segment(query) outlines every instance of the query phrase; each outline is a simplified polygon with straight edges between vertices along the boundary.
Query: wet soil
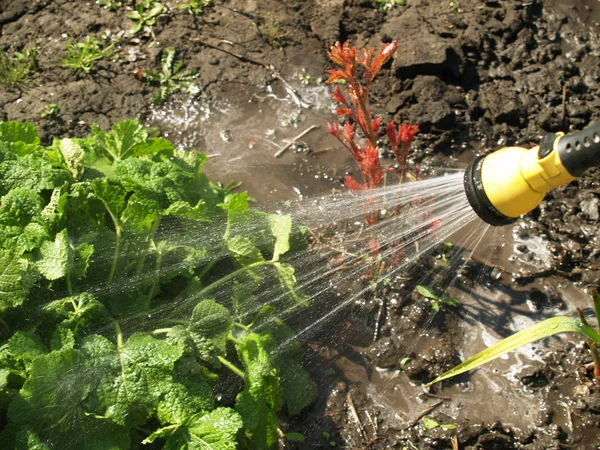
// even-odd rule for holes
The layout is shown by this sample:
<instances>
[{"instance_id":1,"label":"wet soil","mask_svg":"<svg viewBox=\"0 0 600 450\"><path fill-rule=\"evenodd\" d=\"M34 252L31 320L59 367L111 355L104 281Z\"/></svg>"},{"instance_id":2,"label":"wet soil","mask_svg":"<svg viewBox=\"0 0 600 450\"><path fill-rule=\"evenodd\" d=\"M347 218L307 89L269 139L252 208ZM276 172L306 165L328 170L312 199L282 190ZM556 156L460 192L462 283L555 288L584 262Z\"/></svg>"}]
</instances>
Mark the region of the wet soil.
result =
<instances>
[{"instance_id":1,"label":"wet soil","mask_svg":"<svg viewBox=\"0 0 600 450\"><path fill-rule=\"evenodd\" d=\"M184 149L204 151L211 156L208 171L223 181L238 180L259 200L294 199L341 189L340 181L346 172L355 172L346 155L327 138L323 121L334 119L320 78L328 64L325 51L337 40L350 39L360 46L377 46L383 41L399 39L399 52L377 79L373 92L373 111L388 119L420 124L412 159L427 174L440 167L461 167L475 155L511 144L530 146L548 132L578 130L600 116L600 4L596 0L507 2L471 0L448 2L413 0L382 13L371 0L218 0L200 16L192 17L179 10L175 1L163 1L168 8L150 32L132 35L125 7L113 12L87 0L0 0L0 47L11 51L38 45L38 65L31 90L0 91L0 120L21 120L36 123L45 141L56 137L88 134L91 123L106 128L120 119L136 118L155 126ZM432 315L429 303L410 292L411 282L392 283L381 298L367 297L308 339L307 366L320 386L320 398L298 417L283 418L282 429L304 433L305 443L285 442L285 448L554 449L600 449L600 387L590 372L591 357L585 343L565 337L529 347L478 372L424 392L421 384L500 338L550 315L573 314L575 305L590 313L583 290L600 282L600 173L597 169L565 187L553 191L538 209L514 226L485 235L481 249L445 285L463 306ZM135 77L140 68L159 69L161 50L172 45L189 68L199 69L200 93L194 101L180 95L162 107L151 106L156 89ZM87 35L119 41L119 59L99 62L91 75L78 75L60 65L68 40L83 41ZM288 140L319 121L321 125L279 159L272 155ZM58 104L60 117L40 117L47 104ZM432 256L413 270L436 269L437 260ZM454 427L424 427L424 416ZM344 285L331 293L342 295L354 286ZM474 244L463 237L461 249ZM301 99L290 93L290 86L300 94Z\"/></svg>"}]
</instances>

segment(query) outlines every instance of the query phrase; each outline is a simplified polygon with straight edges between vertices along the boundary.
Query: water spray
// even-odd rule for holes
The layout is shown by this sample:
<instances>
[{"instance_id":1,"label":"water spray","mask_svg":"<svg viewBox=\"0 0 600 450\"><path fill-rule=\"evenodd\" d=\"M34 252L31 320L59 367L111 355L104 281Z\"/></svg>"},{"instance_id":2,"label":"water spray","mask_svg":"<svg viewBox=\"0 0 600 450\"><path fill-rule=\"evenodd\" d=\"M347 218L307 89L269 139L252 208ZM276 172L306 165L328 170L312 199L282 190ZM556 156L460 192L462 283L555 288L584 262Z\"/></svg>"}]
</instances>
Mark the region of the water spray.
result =
<instances>
[{"instance_id":1,"label":"water spray","mask_svg":"<svg viewBox=\"0 0 600 450\"><path fill-rule=\"evenodd\" d=\"M561 132L547 134L541 140L539 145L530 149L519 147L505 147L485 156L480 156L470 163L465 172L464 186L469 203L480 218L495 227L512 223L521 215L531 211L539 205L548 191L571 181L584 174L589 168L600 166L600 122L595 122L579 132L567 135Z\"/></svg>"}]
</instances>

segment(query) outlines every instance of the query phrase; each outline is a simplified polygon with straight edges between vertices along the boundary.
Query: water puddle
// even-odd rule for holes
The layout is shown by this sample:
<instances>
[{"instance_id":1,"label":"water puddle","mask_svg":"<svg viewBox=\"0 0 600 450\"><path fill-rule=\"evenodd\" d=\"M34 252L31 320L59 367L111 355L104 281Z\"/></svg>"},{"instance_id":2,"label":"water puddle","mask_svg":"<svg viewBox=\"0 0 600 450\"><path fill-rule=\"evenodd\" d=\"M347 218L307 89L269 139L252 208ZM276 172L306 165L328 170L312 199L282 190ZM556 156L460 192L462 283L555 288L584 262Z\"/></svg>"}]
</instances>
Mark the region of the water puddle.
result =
<instances>
[{"instance_id":1,"label":"water puddle","mask_svg":"<svg viewBox=\"0 0 600 450\"><path fill-rule=\"evenodd\" d=\"M229 83L215 96L219 100L209 103L198 99L172 102L167 105L153 108L147 120L147 125L156 126L181 149L205 152L209 157L205 171L213 179L223 182L241 182L244 190L257 199L272 202L283 200L297 200L338 190L342 187L340 183L347 171L354 167L350 157L334 138L327 134L327 122L337 121L330 100L330 88L322 84L311 86L297 86L303 101L311 106L306 108L297 103L295 97L285 90L279 82L266 86L253 86ZM280 156L275 157L288 143L307 130L311 130L301 137Z\"/></svg>"}]
</instances>

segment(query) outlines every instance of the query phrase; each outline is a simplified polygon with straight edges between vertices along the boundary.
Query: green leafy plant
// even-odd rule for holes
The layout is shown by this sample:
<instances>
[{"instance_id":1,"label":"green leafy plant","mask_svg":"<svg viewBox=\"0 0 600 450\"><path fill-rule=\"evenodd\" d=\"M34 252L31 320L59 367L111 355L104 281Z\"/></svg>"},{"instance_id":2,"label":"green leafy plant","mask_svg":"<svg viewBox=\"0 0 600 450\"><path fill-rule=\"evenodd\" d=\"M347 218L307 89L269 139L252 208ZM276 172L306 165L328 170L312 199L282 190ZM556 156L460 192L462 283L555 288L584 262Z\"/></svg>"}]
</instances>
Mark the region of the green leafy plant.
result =
<instances>
[{"instance_id":1,"label":"green leafy plant","mask_svg":"<svg viewBox=\"0 0 600 450\"><path fill-rule=\"evenodd\" d=\"M135 10L128 13L128 17L135 22L134 26L131 28L131 32L135 35L144 29L144 27L150 27L156 24L156 19L164 11L164 6L158 2L150 2L137 2Z\"/></svg>"},{"instance_id":2,"label":"green leafy plant","mask_svg":"<svg viewBox=\"0 0 600 450\"><path fill-rule=\"evenodd\" d=\"M284 49L283 48L283 40L289 34L286 32L282 32L281 27L281 23L270 13L268 13L264 21L260 24L255 24L259 34L268 44L280 50Z\"/></svg>"},{"instance_id":3,"label":"green leafy plant","mask_svg":"<svg viewBox=\"0 0 600 450\"><path fill-rule=\"evenodd\" d=\"M579 319L563 316L552 317L529 327L506 338L470 358L431 381L428 386L471 370L478 367L522 346L556 334L565 333L576 333L588 340L594 362L594 376L600 380L600 356L596 347L600 344L600 333L590 326L579 308L578 309ZM591 291L596 318L600 328L600 296L596 290Z\"/></svg>"},{"instance_id":4,"label":"green leafy plant","mask_svg":"<svg viewBox=\"0 0 600 450\"><path fill-rule=\"evenodd\" d=\"M293 230L290 216L263 213L249 208L247 193L232 193L209 181L202 171L206 155L178 152L168 140L152 138L138 122L130 120L116 124L107 132L94 127L89 137L55 139L51 146L42 146L34 125L7 121L0 124L0 415L3 425L0 437L1 448L62 448L129 449L145 444L178 449L270 449L278 439L278 413L283 407L295 415L314 400L317 389L302 365L303 350L293 333L277 315L277 309L304 304L305 298L296 292L294 269L286 260ZM242 378L235 404L220 405L212 388L229 373ZM266 307L264 296L267 287L273 296Z\"/></svg>"},{"instance_id":5,"label":"green leafy plant","mask_svg":"<svg viewBox=\"0 0 600 450\"><path fill-rule=\"evenodd\" d=\"M76 42L72 41L67 44L67 58L61 60L61 64L65 67L72 68L77 75L82 71L88 74L93 70L97 62L103 59L109 59L114 57L119 52L115 47L119 41L114 41L107 46L102 48L98 40L92 36L87 36L85 42Z\"/></svg>"},{"instance_id":6,"label":"green leafy plant","mask_svg":"<svg viewBox=\"0 0 600 450\"><path fill-rule=\"evenodd\" d=\"M396 6L406 6L407 3L406 0L376 0L378 7L381 11L387 11L391 9Z\"/></svg>"},{"instance_id":7,"label":"green leafy plant","mask_svg":"<svg viewBox=\"0 0 600 450\"><path fill-rule=\"evenodd\" d=\"M433 311L438 312L440 308L440 303L442 303L452 307L456 307L460 306L460 302L456 299L451 297L443 296L439 296L430 288L419 284L416 288L417 290L422 296L431 300L432 308Z\"/></svg>"},{"instance_id":8,"label":"green leafy plant","mask_svg":"<svg viewBox=\"0 0 600 450\"><path fill-rule=\"evenodd\" d=\"M186 0L183 4L179 5L179 8L191 15L199 15L203 13L204 9L212 4L212 0Z\"/></svg>"},{"instance_id":9,"label":"green leafy plant","mask_svg":"<svg viewBox=\"0 0 600 450\"><path fill-rule=\"evenodd\" d=\"M426 416L421 420L424 430L428 430L436 428L440 428L449 430L451 429L455 429L457 428L456 424L450 424L452 423L444 424L443 424L438 421L434 418Z\"/></svg>"},{"instance_id":10,"label":"green leafy plant","mask_svg":"<svg viewBox=\"0 0 600 450\"><path fill-rule=\"evenodd\" d=\"M60 117L60 109L58 105L53 103L45 105L41 114L41 117L47 119L56 118Z\"/></svg>"},{"instance_id":11,"label":"green leafy plant","mask_svg":"<svg viewBox=\"0 0 600 450\"><path fill-rule=\"evenodd\" d=\"M177 92L184 91L193 97L199 93L199 87L190 81L198 78L199 74L197 70L182 70L186 66L182 60L175 61L176 50L172 47L168 47L163 50L161 61L162 71L158 72L152 70L146 69L142 71L144 79L148 82L159 86L159 90L154 99L154 104L161 104L169 97Z\"/></svg>"},{"instance_id":12,"label":"green leafy plant","mask_svg":"<svg viewBox=\"0 0 600 450\"><path fill-rule=\"evenodd\" d=\"M4 49L0 49L0 84L7 89L21 89L31 87L31 75L34 71L36 67L36 61L37 47L34 42L33 48L29 49L25 49L21 52L13 52L12 55L7 54Z\"/></svg>"}]
</instances>

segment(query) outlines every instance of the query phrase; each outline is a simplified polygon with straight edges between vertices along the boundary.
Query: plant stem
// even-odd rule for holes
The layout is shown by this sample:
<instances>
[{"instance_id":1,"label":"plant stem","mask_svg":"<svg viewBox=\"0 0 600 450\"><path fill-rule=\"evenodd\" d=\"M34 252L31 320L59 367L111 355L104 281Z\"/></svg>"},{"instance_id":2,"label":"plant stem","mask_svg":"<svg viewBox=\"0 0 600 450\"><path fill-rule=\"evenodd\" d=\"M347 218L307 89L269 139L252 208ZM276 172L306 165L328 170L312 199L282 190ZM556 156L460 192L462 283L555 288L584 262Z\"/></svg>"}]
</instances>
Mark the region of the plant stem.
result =
<instances>
[{"instance_id":1,"label":"plant stem","mask_svg":"<svg viewBox=\"0 0 600 450\"><path fill-rule=\"evenodd\" d=\"M262 266L275 263L272 261L265 260L263 261L259 261L252 263L226 275L200 290L195 296L184 301L179 307L175 308L171 316L172 317L178 314L183 310L188 307L190 303L197 301L197 299L202 297L202 296L234 278L246 271Z\"/></svg>"},{"instance_id":2,"label":"plant stem","mask_svg":"<svg viewBox=\"0 0 600 450\"><path fill-rule=\"evenodd\" d=\"M245 378L245 374L242 370L238 368L233 364L222 356L217 356L218 360L225 366L228 368L237 375L243 379Z\"/></svg>"},{"instance_id":3,"label":"plant stem","mask_svg":"<svg viewBox=\"0 0 600 450\"><path fill-rule=\"evenodd\" d=\"M73 291L72 286L70 274L67 274L66 279L66 281L68 293L71 297L73 295Z\"/></svg>"},{"instance_id":4,"label":"plant stem","mask_svg":"<svg viewBox=\"0 0 600 450\"><path fill-rule=\"evenodd\" d=\"M152 334L165 334L170 332L172 328L160 328L162 329L157 329L153 331L152 330Z\"/></svg>"},{"instance_id":5,"label":"plant stem","mask_svg":"<svg viewBox=\"0 0 600 450\"><path fill-rule=\"evenodd\" d=\"M115 327L117 342L117 346L119 353L121 353L123 349L123 337L121 328L117 320L113 318L112 320Z\"/></svg>"}]
</instances>

